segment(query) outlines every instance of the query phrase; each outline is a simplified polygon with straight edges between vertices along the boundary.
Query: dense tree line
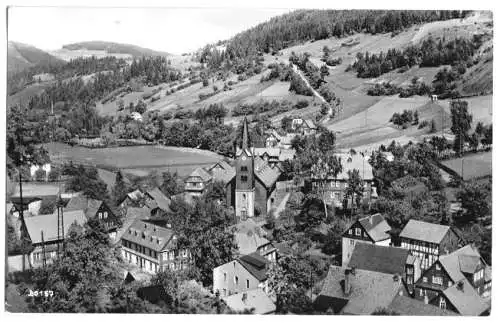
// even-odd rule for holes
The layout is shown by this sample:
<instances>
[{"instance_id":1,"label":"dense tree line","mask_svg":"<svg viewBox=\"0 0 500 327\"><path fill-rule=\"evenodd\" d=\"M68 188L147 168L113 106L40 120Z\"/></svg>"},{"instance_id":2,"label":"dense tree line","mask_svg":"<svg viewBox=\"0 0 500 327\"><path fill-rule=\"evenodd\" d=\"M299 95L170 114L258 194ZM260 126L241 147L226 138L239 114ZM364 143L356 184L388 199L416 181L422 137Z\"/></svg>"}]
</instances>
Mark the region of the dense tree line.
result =
<instances>
[{"instance_id":1,"label":"dense tree line","mask_svg":"<svg viewBox=\"0 0 500 327\"><path fill-rule=\"evenodd\" d=\"M411 84L406 87L399 87L389 82L379 83L375 84L367 90L367 94L371 96L387 96L394 95L399 93L399 97L404 98L410 97L416 95L424 96L429 95L432 93L442 94L438 92L432 92L432 88L423 82L419 81L417 77L411 79Z\"/></svg>"},{"instance_id":2,"label":"dense tree line","mask_svg":"<svg viewBox=\"0 0 500 327\"><path fill-rule=\"evenodd\" d=\"M258 114L273 112L273 114L278 114L286 112L293 109L293 107L302 106L298 101L295 105L290 101L286 100L277 101L279 100L266 101L268 100L261 100L254 103L244 103L240 104L231 111L232 116L255 115L260 115Z\"/></svg>"},{"instance_id":3,"label":"dense tree line","mask_svg":"<svg viewBox=\"0 0 500 327\"><path fill-rule=\"evenodd\" d=\"M453 18L465 17L468 12L464 11L410 11L378 10L299 10L273 18L235 36L227 43L226 54L229 58L242 58L260 52L271 53L294 44L308 41L325 39L333 36L340 37L362 32L375 33L397 32L416 24Z\"/></svg>"},{"instance_id":4,"label":"dense tree line","mask_svg":"<svg viewBox=\"0 0 500 327\"><path fill-rule=\"evenodd\" d=\"M417 65L421 67L435 67L443 65L451 65L455 66L462 65L472 65L471 59L475 51L480 45L480 40L476 40L472 41L464 38L459 38L446 42L443 38L437 41L430 36L419 45L410 46L403 50L391 49L385 53L381 52L380 54L358 53L356 56L357 60L350 66L346 69L354 69L358 77L365 78L373 78L398 68L407 67L411 67Z\"/></svg>"},{"instance_id":5,"label":"dense tree line","mask_svg":"<svg viewBox=\"0 0 500 327\"><path fill-rule=\"evenodd\" d=\"M404 110L403 113L394 113L390 120L388 121L393 123L399 127L401 127L404 129L408 127L408 125L417 125L419 122L419 117L418 112L416 109L415 111L409 110Z\"/></svg>"},{"instance_id":6,"label":"dense tree line","mask_svg":"<svg viewBox=\"0 0 500 327\"><path fill-rule=\"evenodd\" d=\"M127 80L131 78L142 78L145 84L150 85L157 85L161 83L166 83L178 80L181 78L181 72L171 66L169 61L165 57L159 56L153 57L143 57L133 60L129 68L125 73Z\"/></svg>"}]
</instances>

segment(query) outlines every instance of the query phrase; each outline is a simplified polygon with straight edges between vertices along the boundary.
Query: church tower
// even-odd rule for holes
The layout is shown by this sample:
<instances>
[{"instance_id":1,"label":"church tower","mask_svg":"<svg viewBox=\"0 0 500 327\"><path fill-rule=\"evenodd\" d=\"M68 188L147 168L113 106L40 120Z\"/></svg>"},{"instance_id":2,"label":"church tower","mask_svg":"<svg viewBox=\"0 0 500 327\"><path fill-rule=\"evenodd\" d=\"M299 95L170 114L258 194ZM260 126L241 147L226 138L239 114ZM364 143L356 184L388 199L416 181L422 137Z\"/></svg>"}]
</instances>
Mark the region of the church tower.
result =
<instances>
[{"instance_id":1,"label":"church tower","mask_svg":"<svg viewBox=\"0 0 500 327\"><path fill-rule=\"evenodd\" d=\"M243 134L242 147L236 151L235 161L236 175L235 202L235 208L236 216L243 220L249 217L254 217L255 188L254 173L254 156L249 147L248 128L248 123L245 116L243 123Z\"/></svg>"}]
</instances>

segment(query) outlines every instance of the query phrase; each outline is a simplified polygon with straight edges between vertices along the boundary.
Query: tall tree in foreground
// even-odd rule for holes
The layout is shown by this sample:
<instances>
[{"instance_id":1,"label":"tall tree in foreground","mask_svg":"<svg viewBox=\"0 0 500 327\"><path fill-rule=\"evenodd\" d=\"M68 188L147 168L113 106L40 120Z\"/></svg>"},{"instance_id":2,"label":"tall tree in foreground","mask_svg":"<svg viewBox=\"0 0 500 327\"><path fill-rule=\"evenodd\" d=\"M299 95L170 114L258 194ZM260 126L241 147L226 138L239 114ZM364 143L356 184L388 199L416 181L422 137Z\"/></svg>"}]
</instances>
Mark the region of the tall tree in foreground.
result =
<instances>
[{"instance_id":1,"label":"tall tree in foreground","mask_svg":"<svg viewBox=\"0 0 500 327\"><path fill-rule=\"evenodd\" d=\"M315 164L311 168L311 174L314 179L315 185L312 190L308 195L313 198L319 199L323 202L325 218L328 218L327 202L330 198L331 193L329 184L331 178L335 179L342 171L341 159L339 157L322 153L315 153L313 161Z\"/></svg>"},{"instance_id":2,"label":"tall tree in foreground","mask_svg":"<svg viewBox=\"0 0 500 327\"><path fill-rule=\"evenodd\" d=\"M114 204L115 205L119 205L119 202L123 200L127 194L129 187L125 181L122 173L119 169L115 177L115 183L112 192L112 197Z\"/></svg>"},{"instance_id":3,"label":"tall tree in foreground","mask_svg":"<svg viewBox=\"0 0 500 327\"><path fill-rule=\"evenodd\" d=\"M53 290L53 297L45 299L39 298L32 302L31 309L38 312L84 312L88 313L107 312L141 312L160 311L137 298L132 290L123 285L122 274L119 269L120 265L119 255L111 245L103 223L98 219L92 219L84 226L73 225L70 229L61 257L45 269L40 268L35 271L33 280L35 289Z\"/></svg>"},{"instance_id":4,"label":"tall tree in foreground","mask_svg":"<svg viewBox=\"0 0 500 327\"><path fill-rule=\"evenodd\" d=\"M230 210L224 204L212 200L219 195L212 195L208 194L195 200L192 205L181 200L174 200L171 207L174 212L166 214L166 219L170 220L178 237L178 244L179 248L188 248L193 258L194 262L193 277L201 282L206 286L212 284L212 273L214 268L227 262L231 261L237 249L233 234L229 227L235 222L234 217Z\"/></svg>"},{"instance_id":5,"label":"tall tree in foreground","mask_svg":"<svg viewBox=\"0 0 500 327\"><path fill-rule=\"evenodd\" d=\"M461 100L453 100L450 105L451 114L452 122L451 130L455 137L454 148L458 155L462 156L463 152L464 142L468 140L468 131L470 130L472 121L472 116L468 112L468 102Z\"/></svg>"},{"instance_id":6,"label":"tall tree in foreground","mask_svg":"<svg viewBox=\"0 0 500 327\"><path fill-rule=\"evenodd\" d=\"M38 141L34 134L36 123L28 122L28 110L20 106L12 106L7 114L7 168L10 173L14 175L16 170L18 176L20 200L23 204L22 175L23 169L28 169L32 165L41 165L51 161L47 152L43 147L36 146ZM22 237L20 241L21 251L23 258L23 271L25 263L24 255L29 252L31 247L29 239ZM24 212L22 209L19 214L21 222L24 226Z\"/></svg>"},{"instance_id":7,"label":"tall tree in foreground","mask_svg":"<svg viewBox=\"0 0 500 327\"><path fill-rule=\"evenodd\" d=\"M351 218L352 218L354 207L358 207L361 197L362 199L364 186L363 183L365 182L362 180L358 169L348 171L348 176L347 187L345 190L345 195L346 199L351 196Z\"/></svg>"}]
</instances>

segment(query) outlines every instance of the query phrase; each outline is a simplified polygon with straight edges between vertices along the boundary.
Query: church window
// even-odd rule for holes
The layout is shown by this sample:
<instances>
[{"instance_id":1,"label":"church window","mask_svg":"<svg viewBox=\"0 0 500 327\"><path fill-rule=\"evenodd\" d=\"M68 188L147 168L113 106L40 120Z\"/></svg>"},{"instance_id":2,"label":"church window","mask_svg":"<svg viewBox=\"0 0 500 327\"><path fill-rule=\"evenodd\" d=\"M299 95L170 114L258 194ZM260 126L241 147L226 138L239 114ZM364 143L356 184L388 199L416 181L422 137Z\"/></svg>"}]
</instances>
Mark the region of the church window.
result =
<instances>
[{"instance_id":1,"label":"church window","mask_svg":"<svg viewBox=\"0 0 500 327\"><path fill-rule=\"evenodd\" d=\"M247 182L248 179L247 176L241 176L241 181L243 182Z\"/></svg>"},{"instance_id":2,"label":"church window","mask_svg":"<svg viewBox=\"0 0 500 327\"><path fill-rule=\"evenodd\" d=\"M248 171L248 167L246 166L241 166L241 171L243 172L247 172Z\"/></svg>"}]
</instances>

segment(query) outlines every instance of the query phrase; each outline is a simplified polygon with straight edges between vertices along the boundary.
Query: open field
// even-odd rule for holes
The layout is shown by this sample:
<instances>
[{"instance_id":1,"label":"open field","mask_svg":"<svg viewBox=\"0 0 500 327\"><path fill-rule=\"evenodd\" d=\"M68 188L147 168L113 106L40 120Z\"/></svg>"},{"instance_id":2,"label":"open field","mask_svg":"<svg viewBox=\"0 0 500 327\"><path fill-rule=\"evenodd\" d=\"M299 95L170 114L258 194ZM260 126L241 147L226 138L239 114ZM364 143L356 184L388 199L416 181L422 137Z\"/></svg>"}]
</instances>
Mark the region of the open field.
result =
<instances>
[{"instance_id":1,"label":"open field","mask_svg":"<svg viewBox=\"0 0 500 327\"><path fill-rule=\"evenodd\" d=\"M54 162L67 162L71 160L75 163L80 163L94 166L108 170L121 169L134 169L138 171L149 171L155 169L162 170L170 167L187 166L193 166L193 170L197 167L218 162L222 157L214 153L207 151L170 147L154 146L142 146L111 148L97 149L91 149L77 146L73 147L65 144L57 143L52 143L44 145ZM111 176L104 176L105 179L111 180Z\"/></svg>"},{"instance_id":2,"label":"open field","mask_svg":"<svg viewBox=\"0 0 500 327\"><path fill-rule=\"evenodd\" d=\"M484 96L480 96L462 99L469 103L469 113L471 113L473 117L473 128L477 122L482 122L486 124L492 124L493 99L493 95L486 95Z\"/></svg>"},{"instance_id":3,"label":"open field","mask_svg":"<svg viewBox=\"0 0 500 327\"><path fill-rule=\"evenodd\" d=\"M391 97L386 97L371 106L365 111L354 115L346 119L334 123L327 128L331 130L343 133L366 127L370 128L384 126L388 124L390 119L395 112L402 112L406 109L414 110L429 101L427 97L400 98L396 95Z\"/></svg>"},{"instance_id":4,"label":"open field","mask_svg":"<svg viewBox=\"0 0 500 327\"><path fill-rule=\"evenodd\" d=\"M338 146L342 148L369 149L378 148L380 144L386 145L395 140L403 144L411 140L416 141L429 132L429 128L418 129L418 126L410 126L405 130L398 128L389 121L393 114L397 112L402 113L404 109L417 110L419 113L420 121L434 119L437 130L447 129L451 124L449 115L441 104L429 102L428 97L422 97L400 98L397 96L383 97L378 101L367 109L357 113L347 118L335 121L326 127L337 133ZM347 112L343 113L347 116Z\"/></svg>"},{"instance_id":5,"label":"open field","mask_svg":"<svg viewBox=\"0 0 500 327\"><path fill-rule=\"evenodd\" d=\"M485 152L467 155L462 158L458 158L447 160L442 162L442 164L448 167L456 172L460 175L462 175L462 159L463 161L463 178L467 180L487 176L492 174L492 153L490 150L489 152Z\"/></svg>"}]
</instances>

